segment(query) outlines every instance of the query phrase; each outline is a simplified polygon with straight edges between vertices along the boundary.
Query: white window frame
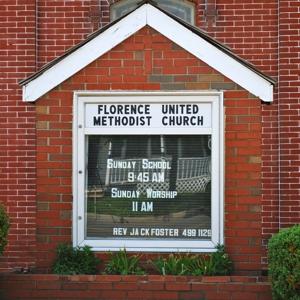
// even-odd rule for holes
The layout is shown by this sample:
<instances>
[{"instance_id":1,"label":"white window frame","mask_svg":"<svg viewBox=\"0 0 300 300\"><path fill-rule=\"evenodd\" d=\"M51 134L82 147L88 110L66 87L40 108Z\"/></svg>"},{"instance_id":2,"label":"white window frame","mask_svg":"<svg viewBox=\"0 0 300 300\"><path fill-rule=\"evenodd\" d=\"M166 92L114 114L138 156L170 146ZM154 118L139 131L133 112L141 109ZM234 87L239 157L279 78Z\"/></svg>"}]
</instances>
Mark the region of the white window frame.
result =
<instances>
[{"instance_id":1,"label":"white window frame","mask_svg":"<svg viewBox=\"0 0 300 300\"><path fill-rule=\"evenodd\" d=\"M223 93L211 91L205 92L186 91L178 92L84 92L79 91L74 93L73 110L73 245L77 246L90 245L94 251L117 251L124 248L129 251L158 252L210 252L214 251L217 244L223 244L224 236L224 199L224 189L223 172L224 168L223 145ZM212 165L211 196L211 225L212 233L211 240L192 240L182 239L166 240L160 239L150 240L139 238L134 239L122 238L85 239L85 228L86 224L85 211L85 201L86 167L87 166L86 157L87 148L85 140L86 135L93 134L97 134L101 135L101 129L85 128L84 111L86 103L102 103L100 102L109 103L160 103L168 102L177 103L187 102L200 103L211 103L212 107L212 128L199 128L199 134L211 134L212 138L212 156L211 161ZM127 134L134 134L131 129Z\"/></svg>"},{"instance_id":2,"label":"white window frame","mask_svg":"<svg viewBox=\"0 0 300 300\"><path fill-rule=\"evenodd\" d=\"M113 21L130 12L136 8L139 5L140 1L138 0L133 1L131 0L120 0L120 1L113 3L110 7L110 20ZM169 0L169 3L165 3L160 1L157 2L157 5L165 10L170 13L173 14L178 17L177 15L171 12L169 8L172 7L176 8L180 7L189 9L191 13L190 16L190 20L183 19L183 21L190 23L191 25L195 25L195 13L196 7L194 2L187 0ZM121 16L117 15L117 10L119 9L123 10Z\"/></svg>"}]
</instances>

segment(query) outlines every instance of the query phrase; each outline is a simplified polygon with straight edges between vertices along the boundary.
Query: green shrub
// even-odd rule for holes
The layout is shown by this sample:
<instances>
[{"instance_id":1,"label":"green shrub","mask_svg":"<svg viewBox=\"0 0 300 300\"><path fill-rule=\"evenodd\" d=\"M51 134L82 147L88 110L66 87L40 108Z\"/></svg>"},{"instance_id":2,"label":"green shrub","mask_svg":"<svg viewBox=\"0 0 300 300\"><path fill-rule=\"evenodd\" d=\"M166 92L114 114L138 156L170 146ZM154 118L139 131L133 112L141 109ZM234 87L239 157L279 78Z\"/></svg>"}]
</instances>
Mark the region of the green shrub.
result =
<instances>
[{"instance_id":1,"label":"green shrub","mask_svg":"<svg viewBox=\"0 0 300 300\"><path fill-rule=\"evenodd\" d=\"M192 257L192 258L188 267L189 273L196 276L200 275L209 276L221 276L228 275L232 272L233 266L232 262L229 257L225 250L223 245L217 245L217 251L212 253L208 255L199 255Z\"/></svg>"},{"instance_id":2,"label":"green shrub","mask_svg":"<svg viewBox=\"0 0 300 300\"><path fill-rule=\"evenodd\" d=\"M190 258L188 255L180 255L170 254L168 257L164 258L165 257L160 257L154 260L153 263L154 266L159 273L159 274L164 275L187 275L188 271L188 267Z\"/></svg>"},{"instance_id":3,"label":"green shrub","mask_svg":"<svg viewBox=\"0 0 300 300\"><path fill-rule=\"evenodd\" d=\"M116 253L111 253L110 255L110 259L106 265L104 273L108 274L117 275L141 275L145 274L145 271L139 266L140 256L134 255L128 256L126 250L124 249Z\"/></svg>"},{"instance_id":4,"label":"green shrub","mask_svg":"<svg viewBox=\"0 0 300 300\"><path fill-rule=\"evenodd\" d=\"M269 240L268 249L269 269L269 273L271 277L273 299L278 300L300 300L300 225L297 225L290 228L281 230Z\"/></svg>"},{"instance_id":5,"label":"green shrub","mask_svg":"<svg viewBox=\"0 0 300 300\"><path fill-rule=\"evenodd\" d=\"M7 244L7 238L9 227L9 219L4 207L0 203L0 255L2 255Z\"/></svg>"},{"instance_id":6,"label":"green shrub","mask_svg":"<svg viewBox=\"0 0 300 300\"><path fill-rule=\"evenodd\" d=\"M89 246L77 247L73 248L72 245L60 244L57 248L57 255L56 260L53 267L53 272L56 274L66 275L85 274L97 274L97 267L100 261L94 254Z\"/></svg>"},{"instance_id":7,"label":"green shrub","mask_svg":"<svg viewBox=\"0 0 300 300\"><path fill-rule=\"evenodd\" d=\"M163 275L191 275L195 276L204 275L209 276L224 275L228 275L232 270L232 263L227 254L225 253L224 246L219 245L216 252L210 254L190 255L189 254L183 255L177 255L171 254L166 258L160 257L152 262L159 273Z\"/></svg>"}]
</instances>

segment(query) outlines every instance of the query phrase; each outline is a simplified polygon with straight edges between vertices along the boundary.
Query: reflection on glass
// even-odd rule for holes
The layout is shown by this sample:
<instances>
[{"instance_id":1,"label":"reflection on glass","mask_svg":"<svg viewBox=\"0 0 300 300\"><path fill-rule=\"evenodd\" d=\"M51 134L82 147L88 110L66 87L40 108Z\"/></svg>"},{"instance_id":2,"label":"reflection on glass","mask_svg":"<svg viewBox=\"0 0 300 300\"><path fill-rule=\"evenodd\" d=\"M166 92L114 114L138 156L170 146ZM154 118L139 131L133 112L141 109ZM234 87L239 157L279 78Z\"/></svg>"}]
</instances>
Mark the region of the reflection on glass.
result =
<instances>
[{"instance_id":1,"label":"reflection on glass","mask_svg":"<svg viewBox=\"0 0 300 300\"><path fill-rule=\"evenodd\" d=\"M195 24L194 18L195 10L194 3L188 1L176 0L160 0L156 2L158 6L170 13L174 15L191 24ZM140 0L125 0L114 3L111 7L111 21L112 21L128 13L136 8L140 4Z\"/></svg>"},{"instance_id":2,"label":"reflection on glass","mask_svg":"<svg viewBox=\"0 0 300 300\"><path fill-rule=\"evenodd\" d=\"M211 240L211 135L153 136L108 136L88 135L86 199L86 214L87 218L86 239L120 238L159 239L180 239Z\"/></svg>"}]
</instances>

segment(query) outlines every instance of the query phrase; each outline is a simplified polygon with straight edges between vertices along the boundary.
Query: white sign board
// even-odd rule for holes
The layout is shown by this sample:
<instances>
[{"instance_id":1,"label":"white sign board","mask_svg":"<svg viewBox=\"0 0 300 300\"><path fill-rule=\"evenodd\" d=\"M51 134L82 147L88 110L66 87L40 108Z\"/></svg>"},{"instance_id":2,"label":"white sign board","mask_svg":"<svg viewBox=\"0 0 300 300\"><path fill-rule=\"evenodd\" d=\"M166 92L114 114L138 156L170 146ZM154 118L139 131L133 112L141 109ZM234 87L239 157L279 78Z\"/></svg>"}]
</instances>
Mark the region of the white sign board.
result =
<instances>
[{"instance_id":1,"label":"white sign board","mask_svg":"<svg viewBox=\"0 0 300 300\"><path fill-rule=\"evenodd\" d=\"M113 251L124 247L130 251L189 251L193 252L213 250L215 246L223 241L222 197L223 193L222 170L222 125L223 117L221 93L195 92L131 92L123 93L113 92L85 93L77 92L74 99L73 142L74 149L73 172L74 201L73 230L74 245L90 245L94 250Z\"/></svg>"},{"instance_id":2,"label":"white sign board","mask_svg":"<svg viewBox=\"0 0 300 300\"><path fill-rule=\"evenodd\" d=\"M108 134L117 133L117 134L128 133L128 129L134 134L162 134L178 134L182 133L199 134L199 129L210 129L212 126L212 107L211 103L177 103L173 104L165 103L117 103L103 103L99 104L93 103L86 103L85 108L85 128L96 128L101 129L101 134L110 133Z\"/></svg>"}]
</instances>

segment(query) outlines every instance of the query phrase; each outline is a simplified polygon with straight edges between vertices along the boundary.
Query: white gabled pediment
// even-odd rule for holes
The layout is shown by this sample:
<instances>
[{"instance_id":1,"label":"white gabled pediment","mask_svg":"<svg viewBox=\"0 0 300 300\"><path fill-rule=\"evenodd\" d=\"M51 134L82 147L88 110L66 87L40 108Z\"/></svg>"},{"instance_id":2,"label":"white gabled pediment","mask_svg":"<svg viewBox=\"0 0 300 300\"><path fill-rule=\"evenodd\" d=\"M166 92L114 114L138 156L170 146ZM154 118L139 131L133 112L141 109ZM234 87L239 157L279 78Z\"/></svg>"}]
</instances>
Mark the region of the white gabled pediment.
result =
<instances>
[{"instance_id":1,"label":"white gabled pediment","mask_svg":"<svg viewBox=\"0 0 300 300\"><path fill-rule=\"evenodd\" d=\"M131 13L113 24L97 35L65 55L60 59L56 60L47 68L45 68L21 83L23 86L23 101L32 102L36 100L45 94L101 56L147 25L151 27L187 51L239 85L264 101L269 102L273 101L273 86L274 82L253 68L246 64L235 56L230 54L230 50L225 51L218 47L184 25L176 19L165 13L151 4L147 3L141 6Z\"/></svg>"}]
</instances>

